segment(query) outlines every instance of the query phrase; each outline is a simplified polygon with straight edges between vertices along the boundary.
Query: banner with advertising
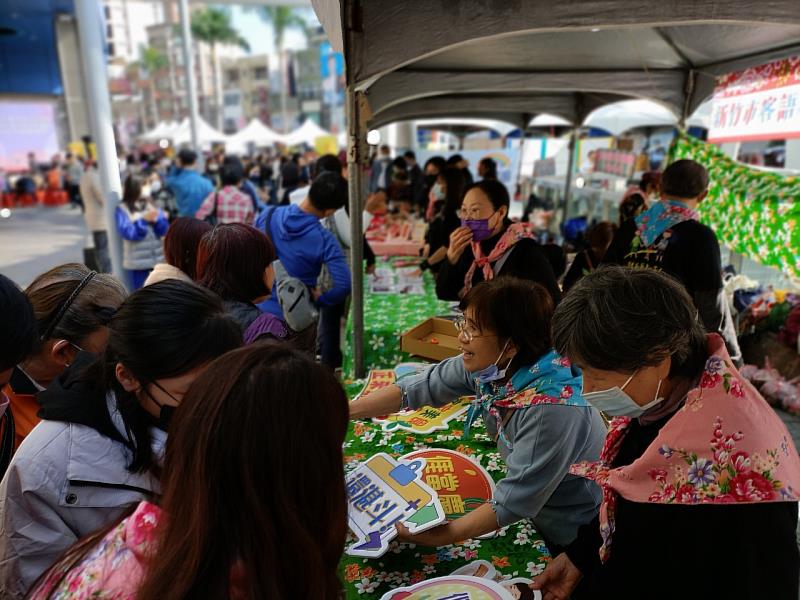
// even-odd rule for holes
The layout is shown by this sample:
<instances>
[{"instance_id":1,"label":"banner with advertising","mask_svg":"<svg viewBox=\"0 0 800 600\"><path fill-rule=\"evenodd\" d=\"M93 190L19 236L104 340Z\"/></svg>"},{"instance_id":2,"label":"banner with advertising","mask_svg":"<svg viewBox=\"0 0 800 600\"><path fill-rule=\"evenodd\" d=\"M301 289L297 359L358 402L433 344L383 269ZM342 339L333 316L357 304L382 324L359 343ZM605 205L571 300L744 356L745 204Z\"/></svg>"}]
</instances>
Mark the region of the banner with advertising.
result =
<instances>
[{"instance_id":1,"label":"banner with advertising","mask_svg":"<svg viewBox=\"0 0 800 600\"><path fill-rule=\"evenodd\" d=\"M713 96L711 125L708 138L712 143L767 140L800 137L800 57L792 57L728 74L719 78Z\"/></svg>"}]
</instances>

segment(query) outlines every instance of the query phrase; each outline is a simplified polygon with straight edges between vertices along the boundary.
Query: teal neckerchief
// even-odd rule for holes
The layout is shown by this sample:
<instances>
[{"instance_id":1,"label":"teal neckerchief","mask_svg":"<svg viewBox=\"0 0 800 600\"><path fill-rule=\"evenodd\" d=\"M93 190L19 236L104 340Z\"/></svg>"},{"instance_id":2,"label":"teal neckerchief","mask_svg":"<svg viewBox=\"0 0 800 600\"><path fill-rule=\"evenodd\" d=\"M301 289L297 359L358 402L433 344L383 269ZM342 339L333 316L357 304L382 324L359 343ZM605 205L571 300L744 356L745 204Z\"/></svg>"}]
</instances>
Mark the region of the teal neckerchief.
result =
<instances>
[{"instance_id":1,"label":"teal neckerchief","mask_svg":"<svg viewBox=\"0 0 800 600\"><path fill-rule=\"evenodd\" d=\"M499 436L510 449L512 445L505 435L499 409L522 409L541 404L556 404L589 407L582 395L582 373L565 358L551 350L531 366L519 368L505 384L476 382L476 399L472 402L468 411L462 440L468 439L471 427L480 412L485 412L496 418Z\"/></svg>"}]
</instances>

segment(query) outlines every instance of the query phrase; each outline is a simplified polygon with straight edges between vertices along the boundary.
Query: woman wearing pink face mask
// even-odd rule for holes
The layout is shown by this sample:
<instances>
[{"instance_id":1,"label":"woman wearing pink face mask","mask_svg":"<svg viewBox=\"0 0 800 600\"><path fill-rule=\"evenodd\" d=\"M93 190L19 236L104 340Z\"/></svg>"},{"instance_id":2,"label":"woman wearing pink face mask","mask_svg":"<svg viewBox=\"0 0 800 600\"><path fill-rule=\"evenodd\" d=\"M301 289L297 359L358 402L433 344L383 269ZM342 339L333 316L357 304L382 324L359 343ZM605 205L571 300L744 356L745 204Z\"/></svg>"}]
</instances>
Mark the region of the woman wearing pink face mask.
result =
<instances>
[{"instance_id":1,"label":"woman wearing pink face mask","mask_svg":"<svg viewBox=\"0 0 800 600\"><path fill-rule=\"evenodd\" d=\"M526 223L512 223L508 218L510 201L507 189L497 180L483 180L468 188L460 210L461 226L451 234L446 258L437 276L437 296L444 300L458 300L474 285L481 281L490 280L499 275L509 275L539 283L547 289L556 303L560 301L561 295L552 267L536 238L531 225Z\"/></svg>"}]
</instances>

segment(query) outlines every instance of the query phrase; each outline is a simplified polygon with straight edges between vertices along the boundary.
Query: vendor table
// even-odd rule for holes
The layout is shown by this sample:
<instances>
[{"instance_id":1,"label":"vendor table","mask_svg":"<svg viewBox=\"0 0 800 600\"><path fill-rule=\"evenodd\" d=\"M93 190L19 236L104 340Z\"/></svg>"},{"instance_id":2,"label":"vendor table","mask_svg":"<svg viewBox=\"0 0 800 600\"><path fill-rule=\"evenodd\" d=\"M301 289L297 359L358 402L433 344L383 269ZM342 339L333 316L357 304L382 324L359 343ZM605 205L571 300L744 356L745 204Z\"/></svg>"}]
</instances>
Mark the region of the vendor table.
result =
<instances>
[{"instance_id":1,"label":"vendor table","mask_svg":"<svg viewBox=\"0 0 800 600\"><path fill-rule=\"evenodd\" d=\"M432 316L450 314L453 303L437 300L434 279L427 270L423 274L424 284L424 294L413 294L373 293L369 291L369 286L365 284L364 301L364 340L365 366L367 370L392 367L401 362L409 360L409 355L400 351L400 334ZM353 363L351 346L352 332L352 319L348 318L345 340L343 372L347 375L353 374ZM378 260L377 268L393 268L400 258Z\"/></svg>"},{"instance_id":2,"label":"vendor table","mask_svg":"<svg viewBox=\"0 0 800 600\"><path fill-rule=\"evenodd\" d=\"M393 542L388 552L380 558L368 559L344 555L340 564L340 575L348 599L378 599L387 591L423 580L449 574L460 567L476 560L485 560L493 564L498 572L507 577L532 577L543 571L550 557L543 541L527 520L504 528L492 539L470 540L437 549ZM350 423L344 447L346 469L350 469L378 451L397 457L418 449L439 448L455 450L471 457L482 465L496 482L505 476L506 468L496 448L496 444L490 439L480 419L473 425L470 440L461 441L465 414L451 421L449 429L422 435L414 435L406 431L384 432L380 426L368 420ZM364 382L355 381L347 386L350 397L359 392Z\"/></svg>"},{"instance_id":3,"label":"vendor table","mask_svg":"<svg viewBox=\"0 0 800 600\"><path fill-rule=\"evenodd\" d=\"M418 256L424 244L424 237L426 226L425 222L420 219L409 217L407 219L397 218L375 217L365 235L374 253L378 256Z\"/></svg>"}]
</instances>

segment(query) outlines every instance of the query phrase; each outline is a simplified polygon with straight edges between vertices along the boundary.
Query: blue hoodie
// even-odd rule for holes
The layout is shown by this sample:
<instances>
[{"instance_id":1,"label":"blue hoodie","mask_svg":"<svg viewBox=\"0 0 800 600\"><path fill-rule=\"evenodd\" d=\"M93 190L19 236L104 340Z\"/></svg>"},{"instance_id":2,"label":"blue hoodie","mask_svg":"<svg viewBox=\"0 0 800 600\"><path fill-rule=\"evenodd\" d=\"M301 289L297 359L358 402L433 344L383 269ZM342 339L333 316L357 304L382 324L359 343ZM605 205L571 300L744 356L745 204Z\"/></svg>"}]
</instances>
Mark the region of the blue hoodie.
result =
<instances>
[{"instance_id":1,"label":"blue hoodie","mask_svg":"<svg viewBox=\"0 0 800 600\"><path fill-rule=\"evenodd\" d=\"M194 217L205 198L214 191L214 185L199 173L190 169L173 168L166 178L166 184L174 194L180 216Z\"/></svg>"},{"instance_id":2,"label":"blue hoodie","mask_svg":"<svg viewBox=\"0 0 800 600\"><path fill-rule=\"evenodd\" d=\"M274 245L279 260L290 275L298 278L311 288L316 287L322 266L326 264L334 284L334 288L322 294L317 303L318 306L330 306L342 303L350 293L351 287L349 269L341 247L334 236L322 226L318 218L301 210L297 204L275 208L270 207L259 215L253 225L263 232L269 215L274 210L268 234ZM282 316L274 284L270 298L258 305L260 309L278 316Z\"/></svg>"}]
</instances>

